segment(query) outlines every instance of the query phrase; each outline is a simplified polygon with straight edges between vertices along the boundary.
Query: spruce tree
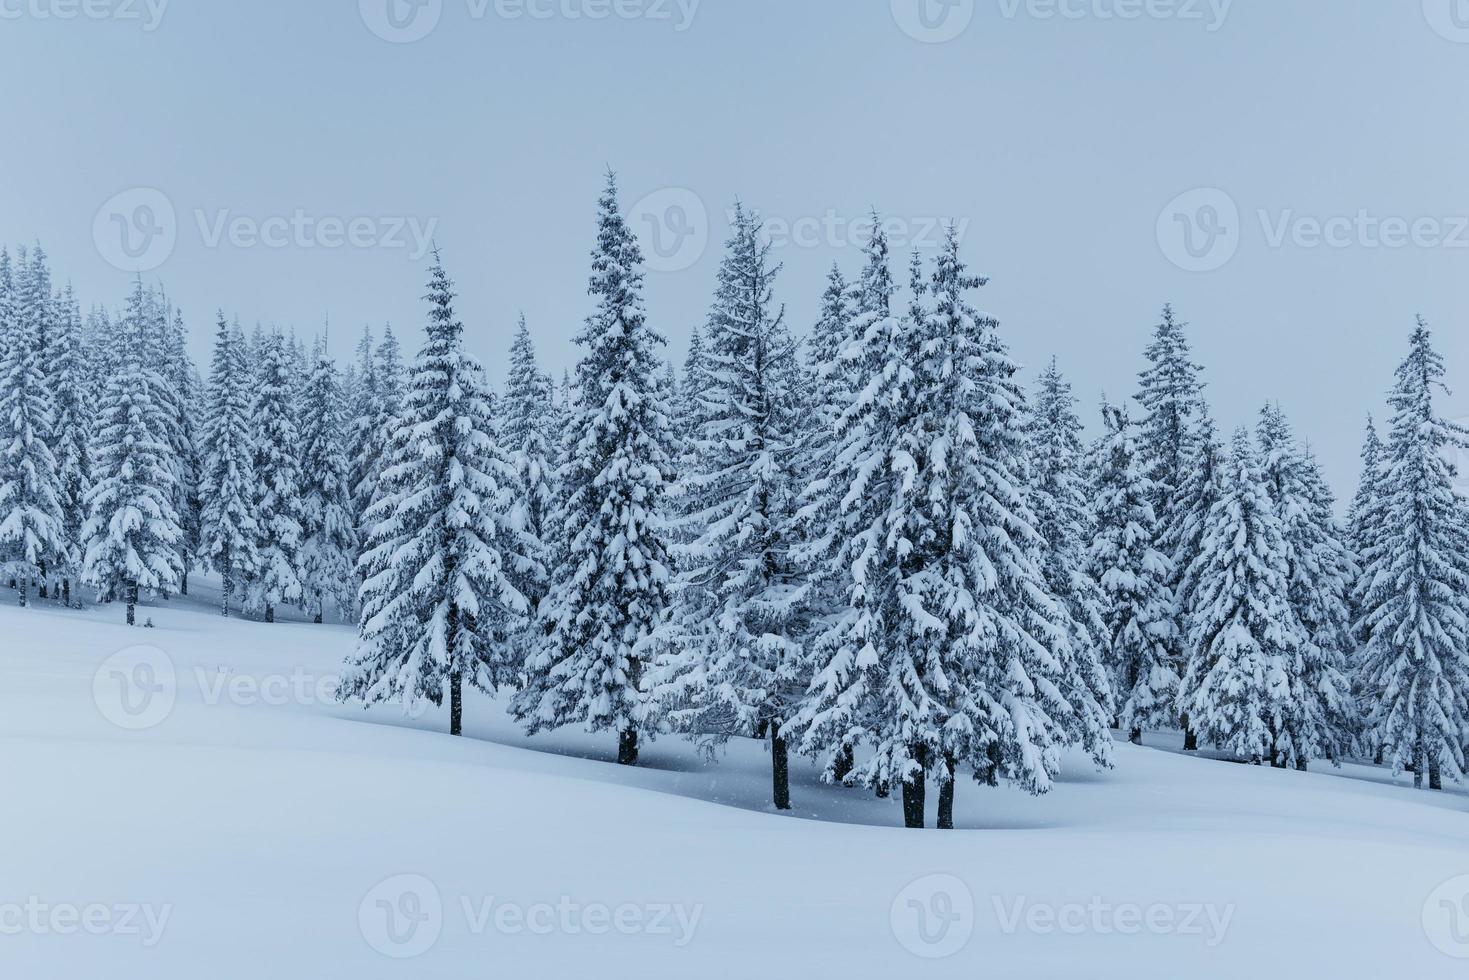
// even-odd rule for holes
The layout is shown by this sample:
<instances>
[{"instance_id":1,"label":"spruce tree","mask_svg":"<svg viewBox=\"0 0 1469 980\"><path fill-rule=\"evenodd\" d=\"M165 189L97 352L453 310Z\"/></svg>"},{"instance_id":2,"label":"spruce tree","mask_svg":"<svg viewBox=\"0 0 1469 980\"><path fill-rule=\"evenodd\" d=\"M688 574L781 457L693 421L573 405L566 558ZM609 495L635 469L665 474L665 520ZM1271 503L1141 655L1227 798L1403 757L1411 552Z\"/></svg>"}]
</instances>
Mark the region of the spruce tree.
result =
<instances>
[{"instance_id":1,"label":"spruce tree","mask_svg":"<svg viewBox=\"0 0 1469 980\"><path fill-rule=\"evenodd\" d=\"M464 350L463 327L453 309L454 291L436 250L425 299L431 304L426 341L415 362L393 448L368 517L373 529L362 561L368 573L361 591L363 608L358 644L348 663L338 694L369 702L400 700L408 707L425 700L438 705L450 700L450 734L462 735L464 684L489 692L518 678L518 666L512 655L511 638L529 612L527 601L515 584L515 574L531 569L536 544L514 520L514 466L492 435L484 371Z\"/></svg>"},{"instance_id":2,"label":"spruce tree","mask_svg":"<svg viewBox=\"0 0 1469 980\"><path fill-rule=\"evenodd\" d=\"M504 411L503 444L516 472L515 491L524 527L533 539L543 544L551 538L556 508L555 441L561 434L554 429L554 392L552 378L540 370L526 320L523 314L519 320L510 355L510 369L503 406ZM537 610L548 589L544 573L548 556L539 553L536 557L537 574L523 577L518 582L532 612ZM532 644L528 641L535 635L533 624L527 624L526 647L520 651L522 659Z\"/></svg>"},{"instance_id":3,"label":"spruce tree","mask_svg":"<svg viewBox=\"0 0 1469 980\"><path fill-rule=\"evenodd\" d=\"M758 217L737 203L707 330L707 343L696 366L706 382L695 395L705 408L697 412L698 426L690 435L690 465L679 481L696 507L685 518L699 532L682 550L677 616L682 650L671 667L673 700L690 705L671 716L676 725L721 741L732 736L769 737L774 806L790 809L787 724L806 685L803 650L806 585L802 570L791 554L799 489L800 371L796 344L786 329L783 310L773 299L773 283L781 268L770 261L770 243L760 239Z\"/></svg>"},{"instance_id":4,"label":"spruce tree","mask_svg":"<svg viewBox=\"0 0 1469 980\"><path fill-rule=\"evenodd\" d=\"M1286 540L1248 431L1238 430L1193 573L1197 583L1190 661L1184 677L1182 701L1205 741L1258 765L1276 753L1293 703L1292 667L1306 638L1288 600L1289 577Z\"/></svg>"},{"instance_id":5,"label":"spruce tree","mask_svg":"<svg viewBox=\"0 0 1469 980\"><path fill-rule=\"evenodd\" d=\"M591 731L617 731L619 764L636 764L640 736L656 728L656 705L645 690L644 673L649 644L665 624L670 603L671 563L663 523L666 487L672 478L668 407L657 400L658 348L665 340L648 325L642 299L642 254L618 204L615 178L610 172L599 203L598 234L589 289L598 304L576 340L585 352L577 368L577 402L562 444L561 500L555 521L564 541L543 612L551 635L526 664L527 683L512 706L531 732L578 722Z\"/></svg>"},{"instance_id":6,"label":"spruce tree","mask_svg":"<svg viewBox=\"0 0 1469 980\"><path fill-rule=\"evenodd\" d=\"M1173 576L1172 563L1157 547L1158 532L1153 503L1155 489L1141 469L1134 426L1124 408L1103 405L1107 433L1100 449L1094 488L1094 536L1089 555L1090 569L1106 597L1103 660L1110 670L1118 708L1117 724L1129 732L1129 740L1140 745L1144 729L1171 726L1176 722L1174 707L1179 679L1173 652L1178 649L1172 593L1168 583Z\"/></svg>"},{"instance_id":7,"label":"spruce tree","mask_svg":"<svg viewBox=\"0 0 1469 980\"><path fill-rule=\"evenodd\" d=\"M1461 779L1465 769L1465 746L1469 739L1469 635L1464 597L1469 591L1469 529L1464 522L1464 506L1454 487L1456 472L1445 454L1468 443L1464 429L1438 416L1433 395L1443 388L1444 364L1421 317L1411 337L1409 355L1398 368L1389 401L1395 412L1388 442L1379 534L1366 552L1359 628L1369 635L1362 662L1371 712L1369 723L1394 770L1412 769L1417 787L1427 774L1430 788L1440 789L1442 768Z\"/></svg>"},{"instance_id":8,"label":"spruce tree","mask_svg":"<svg viewBox=\"0 0 1469 980\"><path fill-rule=\"evenodd\" d=\"M255 488L252 505L257 527L255 550L258 562L258 573L250 579L247 590L247 609L262 614L267 623L274 622L276 609L285 604L301 603L302 481L299 454L301 445L291 355L285 337L274 331L261 343L252 410Z\"/></svg>"},{"instance_id":9,"label":"spruce tree","mask_svg":"<svg viewBox=\"0 0 1469 980\"><path fill-rule=\"evenodd\" d=\"M356 581L353 568L358 549L352 510L349 467L346 450L345 404L334 362L326 355L324 347L317 346L314 369L304 391L302 408L301 499L302 542L299 556L303 596L315 623L323 622L326 601L331 599L344 619L350 616L355 606Z\"/></svg>"},{"instance_id":10,"label":"spruce tree","mask_svg":"<svg viewBox=\"0 0 1469 980\"><path fill-rule=\"evenodd\" d=\"M120 596L126 604L126 624L135 626L135 609L143 590L167 594L177 589L183 536L174 507L177 492L175 467L167 437L168 417L156 396L164 382L150 360L151 318L141 280L136 281L124 316L114 331L111 374L99 404L95 456L95 482L87 496L88 518L81 533L85 542L84 579L102 594Z\"/></svg>"},{"instance_id":11,"label":"spruce tree","mask_svg":"<svg viewBox=\"0 0 1469 980\"><path fill-rule=\"evenodd\" d=\"M61 576L62 602L69 606L72 602L72 583L80 581L83 553L81 530L86 518L86 496L92 485L92 462L91 447L95 400L81 315L72 287L69 283L60 299L56 334L52 348L52 389L56 409L53 445L59 482L59 499L63 520L63 550L58 571Z\"/></svg>"},{"instance_id":12,"label":"spruce tree","mask_svg":"<svg viewBox=\"0 0 1469 980\"><path fill-rule=\"evenodd\" d=\"M253 382L245 341L237 321L232 328L219 312L208 392L208 406L202 440L203 467L201 482L201 557L222 579L221 614L228 616L230 599L238 597L243 605L244 585L255 578L260 567L256 544L261 534L254 513L254 495L256 486L254 436L251 411Z\"/></svg>"}]
</instances>

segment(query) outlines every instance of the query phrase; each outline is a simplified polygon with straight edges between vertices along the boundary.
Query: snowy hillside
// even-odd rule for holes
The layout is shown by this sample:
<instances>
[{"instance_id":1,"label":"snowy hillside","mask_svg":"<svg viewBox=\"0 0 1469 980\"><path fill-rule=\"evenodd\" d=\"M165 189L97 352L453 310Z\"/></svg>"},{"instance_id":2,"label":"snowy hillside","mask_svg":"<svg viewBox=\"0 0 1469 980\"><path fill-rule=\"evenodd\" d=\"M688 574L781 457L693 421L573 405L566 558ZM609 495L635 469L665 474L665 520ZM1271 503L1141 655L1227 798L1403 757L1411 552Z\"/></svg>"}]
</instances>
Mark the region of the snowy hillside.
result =
<instances>
[{"instance_id":1,"label":"snowy hillside","mask_svg":"<svg viewBox=\"0 0 1469 980\"><path fill-rule=\"evenodd\" d=\"M1469 868L1469 800L1461 789L1423 794L1367 766L1304 774L1187 757L1158 748L1173 737L1149 735L1147 748L1119 747L1116 770L1098 775L1078 757L1048 798L959 783L954 833L906 833L898 801L819 784L805 761L795 763L790 814L769 810L769 768L760 742L736 741L717 764L704 763L687 741L663 738L647 746L638 769L612 766L613 741L568 730L527 740L494 702L470 695L462 741L449 738L438 712L408 720L389 705L368 712L322 700L354 638L344 626L223 620L213 611L218 584L206 579L191 597L140 609L157 628L127 630L116 607L0 609L0 735L5 791L0 798L0 975L21 978L469 977L473 976L1169 978L1312 976L1430 980L1464 975L1444 898L1461 900L1468 889L1434 891Z\"/></svg>"}]
</instances>

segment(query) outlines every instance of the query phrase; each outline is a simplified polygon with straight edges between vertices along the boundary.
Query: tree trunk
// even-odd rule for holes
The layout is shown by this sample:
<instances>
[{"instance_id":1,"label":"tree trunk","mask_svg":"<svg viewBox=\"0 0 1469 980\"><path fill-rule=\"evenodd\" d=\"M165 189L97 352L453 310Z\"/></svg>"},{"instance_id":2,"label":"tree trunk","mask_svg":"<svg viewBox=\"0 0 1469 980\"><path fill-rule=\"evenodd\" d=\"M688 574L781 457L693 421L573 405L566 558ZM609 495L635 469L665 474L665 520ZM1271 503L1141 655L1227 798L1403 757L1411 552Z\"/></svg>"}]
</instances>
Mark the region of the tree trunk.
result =
<instances>
[{"instance_id":1,"label":"tree trunk","mask_svg":"<svg viewBox=\"0 0 1469 980\"><path fill-rule=\"evenodd\" d=\"M1439 760L1436 758L1431 759L1428 766L1429 779L1428 789L1436 791L1442 791L1441 768Z\"/></svg>"},{"instance_id":2,"label":"tree trunk","mask_svg":"<svg viewBox=\"0 0 1469 980\"><path fill-rule=\"evenodd\" d=\"M63 603L64 607L70 608L71 602L70 591L71 585L69 576L62 579Z\"/></svg>"},{"instance_id":3,"label":"tree trunk","mask_svg":"<svg viewBox=\"0 0 1469 980\"><path fill-rule=\"evenodd\" d=\"M855 767L854 751L851 745L844 745L839 751L833 766L833 777L835 782L844 783Z\"/></svg>"},{"instance_id":4,"label":"tree trunk","mask_svg":"<svg viewBox=\"0 0 1469 980\"><path fill-rule=\"evenodd\" d=\"M887 799L890 795L890 788L889 784L886 780L882 780L876 783L875 790L875 797L882 799Z\"/></svg>"},{"instance_id":5,"label":"tree trunk","mask_svg":"<svg viewBox=\"0 0 1469 980\"><path fill-rule=\"evenodd\" d=\"M924 821L926 777L925 767L927 756L926 746L916 745L910 747L910 754L920 767L916 773L902 783L902 801L906 829L920 829L924 827Z\"/></svg>"},{"instance_id":6,"label":"tree trunk","mask_svg":"<svg viewBox=\"0 0 1469 980\"><path fill-rule=\"evenodd\" d=\"M1295 767L1296 771L1304 772L1308 772L1308 760L1304 757L1299 757L1296 762Z\"/></svg>"},{"instance_id":7,"label":"tree trunk","mask_svg":"<svg viewBox=\"0 0 1469 980\"><path fill-rule=\"evenodd\" d=\"M951 753L945 753L944 761L948 771L948 778L940 787L938 803L937 825L938 829L953 829L953 808L957 776L957 768L955 756Z\"/></svg>"},{"instance_id":8,"label":"tree trunk","mask_svg":"<svg viewBox=\"0 0 1469 980\"><path fill-rule=\"evenodd\" d=\"M450 736L461 736L463 707L462 700L462 673L454 670L450 675Z\"/></svg>"},{"instance_id":9,"label":"tree trunk","mask_svg":"<svg viewBox=\"0 0 1469 980\"><path fill-rule=\"evenodd\" d=\"M29 576L23 576L20 581L19 586L19 606L24 609L28 604L28 596Z\"/></svg>"},{"instance_id":10,"label":"tree trunk","mask_svg":"<svg viewBox=\"0 0 1469 980\"><path fill-rule=\"evenodd\" d=\"M1374 757L1374 765L1381 766L1385 764L1385 746L1379 742Z\"/></svg>"},{"instance_id":11,"label":"tree trunk","mask_svg":"<svg viewBox=\"0 0 1469 980\"><path fill-rule=\"evenodd\" d=\"M182 571L180 581L180 596L188 596L188 570L187 568Z\"/></svg>"},{"instance_id":12,"label":"tree trunk","mask_svg":"<svg viewBox=\"0 0 1469 980\"><path fill-rule=\"evenodd\" d=\"M128 582L125 587L126 615L126 622L128 626L135 626L135 609L138 599L138 587L136 583Z\"/></svg>"},{"instance_id":13,"label":"tree trunk","mask_svg":"<svg viewBox=\"0 0 1469 980\"><path fill-rule=\"evenodd\" d=\"M1422 789L1423 783L1425 753L1422 739L1420 735L1415 742L1412 769L1414 777L1414 789Z\"/></svg>"},{"instance_id":14,"label":"tree trunk","mask_svg":"<svg viewBox=\"0 0 1469 980\"><path fill-rule=\"evenodd\" d=\"M232 581L229 575L225 574L222 581L221 598L221 615L225 617L229 616L229 600L233 590Z\"/></svg>"},{"instance_id":15,"label":"tree trunk","mask_svg":"<svg viewBox=\"0 0 1469 980\"><path fill-rule=\"evenodd\" d=\"M1133 728L1129 734L1129 743L1140 746L1142 745L1142 732L1141 728Z\"/></svg>"},{"instance_id":16,"label":"tree trunk","mask_svg":"<svg viewBox=\"0 0 1469 980\"><path fill-rule=\"evenodd\" d=\"M774 806L779 810L791 810L790 800L788 746L785 738L780 732L779 722L772 720L769 724L771 747Z\"/></svg>"},{"instance_id":17,"label":"tree trunk","mask_svg":"<svg viewBox=\"0 0 1469 980\"><path fill-rule=\"evenodd\" d=\"M1198 751L1198 742L1197 733L1192 726L1189 715L1185 712L1181 717L1182 725L1184 733L1184 739L1183 750L1186 752L1193 752Z\"/></svg>"},{"instance_id":18,"label":"tree trunk","mask_svg":"<svg viewBox=\"0 0 1469 980\"><path fill-rule=\"evenodd\" d=\"M323 621L324 599L322 593L318 592L316 596L316 610L313 621L314 624L321 624Z\"/></svg>"},{"instance_id":19,"label":"tree trunk","mask_svg":"<svg viewBox=\"0 0 1469 980\"><path fill-rule=\"evenodd\" d=\"M265 608L264 621L269 624L274 623L275 621L275 610L273 605L267 604Z\"/></svg>"},{"instance_id":20,"label":"tree trunk","mask_svg":"<svg viewBox=\"0 0 1469 980\"><path fill-rule=\"evenodd\" d=\"M621 765L636 765L638 757L638 733L636 728L630 727L619 733L619 741L617 762Z\"/></svg>"}]
</instances>

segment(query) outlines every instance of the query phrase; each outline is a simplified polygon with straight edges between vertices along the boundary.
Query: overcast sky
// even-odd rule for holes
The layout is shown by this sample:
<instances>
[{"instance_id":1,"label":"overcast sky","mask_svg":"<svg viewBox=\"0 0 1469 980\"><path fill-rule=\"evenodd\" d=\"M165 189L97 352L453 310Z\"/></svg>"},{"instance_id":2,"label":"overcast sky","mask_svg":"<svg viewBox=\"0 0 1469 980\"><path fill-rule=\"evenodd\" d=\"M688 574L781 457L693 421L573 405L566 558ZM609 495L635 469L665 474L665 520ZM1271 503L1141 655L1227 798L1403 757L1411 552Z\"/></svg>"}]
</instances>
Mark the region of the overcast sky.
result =
<instances>
[{"instance_id":1,"label":"overcast sky","mask_svg":"<svg viewBox=\"0 0 1469 980\"><path fill-rule=\"evenodd\" d=\"M420 240L438 238L474 348L500 380L516 311L524 310L555 373L575 362L571 339L590 306L585 292L595 201L607 165L620 172L625 204L650 256L647 307L680 363L691 327L703 320L735 197L765 214L785 267L777 289L797 330L807 330L833 259L855 274L869 208L890 219L898 251L936 244L942 220L959 224L970 266L992 279L979 300L1032 370L1056 353L1095 425L1097 398L1132 394L1143 347L1165 301L1187 318L1219 422L1228 431L1276 398L1319 451L1340 494L1352 492L1364 413L1378 410L1417 312L1432 320L1453 381L1469 374L1469 0L547 0L0 0L0 241L41 241L87 303L119 304L134 266L165 285L194 328L194 355L206 361L215 309L311 334L330 316L333 349L345 356L362 325L391 321L416 349L426 268ZM1469 397L1456 391L1446 413L1469 417Z\"/></svg>"}]
</instances>

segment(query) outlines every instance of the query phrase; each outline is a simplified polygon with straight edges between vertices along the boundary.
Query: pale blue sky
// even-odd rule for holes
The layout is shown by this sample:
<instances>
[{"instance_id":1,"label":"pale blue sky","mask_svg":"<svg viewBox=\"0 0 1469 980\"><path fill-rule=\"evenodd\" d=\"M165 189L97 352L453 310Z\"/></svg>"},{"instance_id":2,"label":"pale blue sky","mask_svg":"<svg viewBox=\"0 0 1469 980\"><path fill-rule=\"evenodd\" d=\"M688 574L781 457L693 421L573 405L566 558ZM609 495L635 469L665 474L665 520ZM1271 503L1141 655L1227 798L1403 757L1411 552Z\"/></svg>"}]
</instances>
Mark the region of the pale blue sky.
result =
<instances>
[{"instance_id":1,"label":"pale blue sky","mask_svg":"<svg viewBox=\"0 0 1469 980\"><path fill-rule=\"evenodd\" d=\"M1093 418L1099 392L1130 395L1148 333L1166 300L1188 320L1221 425L1231 429L1275 397L1320 451L1339 493L1351 492L1363 413L1377 409L1417 311L1433 321L1453 378L1469 378L1469 43L1469 0L1235 0L1220 23L1217 0L1151 0L1163 16L1120 19L1144 0L956 0L969 25L951 41L925 44L907 35L918 1L701 0L686 21L690 0L617 0L640 17L588 19L600 0L425 0L424 21L402 0L397 24L434 28L412 43L391 43L382 0L172 0L157 20L143 0L89 0L110 17L59 19L69 0L0 0L0 241L41 240L87 302L118 303L127 286L102 204L123 191L121 212L142 220L136 187L157 189L176 212L176 242L153 271L186 311L203 359L215 308L310 333L330 314L335 352L345 354L362 324L391 320L416 348L425 263L407 248L313 247L288 230L285 248L212 237L222 218L375 219L363 235L373 241L401 219L435 228L474 346L499 379L517 310L526 310L546 364L558 372L576 357L570 339L588 308L585 287L595 199L607 164L620 171L626 205L656 195L657 215L704 233L694 201L708 212L712 241L702 255L689 243L647 281L648 309L680 361L690 327L703 319L733 198L816 234L807 244L783 244L780 292L796 328L807 329L833 258L854 272L860 261L851 222L874 206L924 242L932 218L965 222L965 257L992 282L981 295L1020 358L1034 368L1056 352ZM1183 199L1197 249L1221 226L1215 251L1188 256L1169 202L1198 187L1223 190ZM1314 244L1309 220L1354 219L1331 230L1345 247ZM1417 243L1372 247L1394 227L1418 220ZM1449 414L1469 417L1469 397L1456 393Z\"/></svg>"}]
</instances>

